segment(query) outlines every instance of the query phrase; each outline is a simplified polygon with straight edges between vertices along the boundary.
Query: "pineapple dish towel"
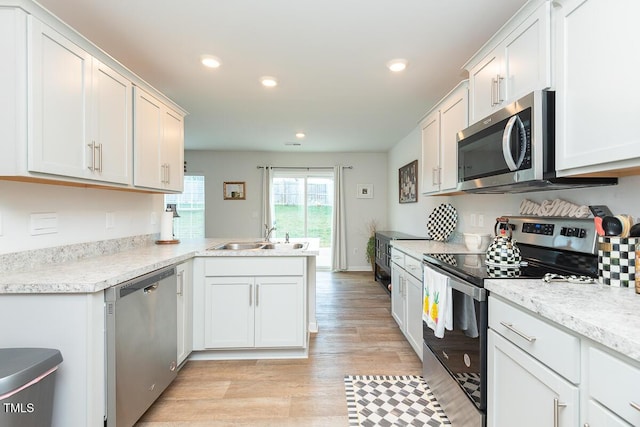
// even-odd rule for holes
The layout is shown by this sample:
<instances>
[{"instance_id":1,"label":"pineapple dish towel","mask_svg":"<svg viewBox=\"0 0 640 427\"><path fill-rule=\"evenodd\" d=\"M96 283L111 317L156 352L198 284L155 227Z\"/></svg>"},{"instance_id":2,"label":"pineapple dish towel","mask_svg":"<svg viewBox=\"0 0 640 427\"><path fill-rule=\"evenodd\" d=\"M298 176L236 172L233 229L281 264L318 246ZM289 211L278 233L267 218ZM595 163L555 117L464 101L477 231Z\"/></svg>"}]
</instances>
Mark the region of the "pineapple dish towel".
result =
<instances>
[{"instance_id":1,"label":"pineapple dish towel","mask_svg":"<svg viewBox=\"0 0 640 427\"><path fill-rule=\"evenodd\" d=\"M448 330L453 330L452 290L447 277L425 266L424 271L423 302L423 319L426 323L428 327L434 330L434 335L438 338L444 338L445 327Z\"/></svg>"}]
</instances>

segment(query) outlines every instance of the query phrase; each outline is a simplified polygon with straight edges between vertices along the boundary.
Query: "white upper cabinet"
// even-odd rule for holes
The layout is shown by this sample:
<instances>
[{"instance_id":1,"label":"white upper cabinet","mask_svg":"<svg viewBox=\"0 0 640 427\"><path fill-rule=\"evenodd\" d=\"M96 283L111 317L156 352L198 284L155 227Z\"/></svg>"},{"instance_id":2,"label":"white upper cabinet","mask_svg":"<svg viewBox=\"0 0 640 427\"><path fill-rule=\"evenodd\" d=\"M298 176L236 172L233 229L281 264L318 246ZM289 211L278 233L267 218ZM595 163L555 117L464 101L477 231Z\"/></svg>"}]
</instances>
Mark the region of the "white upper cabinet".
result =
<instances>
[{"instance_id":1,"label":"white upper cabinet","mask_svg":"<svg viewBox=\"0 0 640 427\"><path fill-rule=\"evenodd\" d=\"M124 184L131 184L132 83L108 67L56 31L36 19L31 19L31 56L32 70L31 75L32 137L29 141L29 171Z\"/></svg>"},{"instance_id":2,"label":"white upper cabinet","mask_svg":"<svg viewBox=\"0 0 640 427\"><path fill-rule=\"evenodd\" d=\"M465 79L436 105L421 122L422 139L421 180L420 192L426 194L455 192L457 188L457 133L468 126L468 83Z\"/></svg>"},{"instance_id":3,"label":"white upper cabinet","mask_svg":"<svg viewBox=\"0 0 640 427\"><path fill-rule=\"evenodd\" d=\"M32 180L81 185L90 184L101 187L134 188L133 101L133 87L148 87L146 83L56 18L36 5L27 1L20 8L8 6L0 9L0 56L4 59L0 72L0 131L3 136L0 145L3 155L0 159L0 176L21 180ZM166 192L182 192L183 164L183 120L185 112L149 87L149 95L159 102L160 132L156 139L158 152L153 166L161 169L153 185L145 185L145 189Z\"/></svg>"},{"instance_id":4,"label":"white upper cabinet","mask_svg":"<svg viewBox=\"0 0 640 427\"><path fill-rule=\"evenodd\" d=\"M557 82L556 87L556 163L558 174L564 176L580 174L601 173L620 175L637 172L640 165L640 134L630 131L640 116L640 97L631 77L634 72L640 68L640 56L636 54L640 40L640 26L636 23L640 12L640 3L636 0L559 0L555 9L556 63Z\"/></svg>"},{"instance_id":5,"label":"white upper cabinet","mask_svg":"<svg viewBox=\"0 0 640 427\"><path fill-rule=\"evenodd\" d=\"M31 77L32 97L32 122L28 157L30 171L82 178L91 175L86 160L91 157L90 150L87 145L90 141L89 125L92 58L88 53L40 21L31 19L31 50L32 70Z\"/></svg>"},{"instance_id":6,"label":"white upper cabinet","mask_svg":"<svg viewBox=\"0 0 640 427\"><path fill-rule=\"evenodd\" d=\"M470 123L474 123L532 91L552 87L551 66L551 6L549 1L532 2L521 9L465 66L469 73L469 105Z\"/></svg>"},{"instance_id":7,"label":"white upper cabinet","mask_svg":"<svg viewBox=\"0 0 640 427\"><path fill-rule=\"evenodd\" d=\"M184 141L183 132L184 124L182 115L172 110L157 98L139 88L135 88L134 107L134 186L165 190L169 192L181 192L183 187L183 151Z\"/></svg>"}]
</instances>

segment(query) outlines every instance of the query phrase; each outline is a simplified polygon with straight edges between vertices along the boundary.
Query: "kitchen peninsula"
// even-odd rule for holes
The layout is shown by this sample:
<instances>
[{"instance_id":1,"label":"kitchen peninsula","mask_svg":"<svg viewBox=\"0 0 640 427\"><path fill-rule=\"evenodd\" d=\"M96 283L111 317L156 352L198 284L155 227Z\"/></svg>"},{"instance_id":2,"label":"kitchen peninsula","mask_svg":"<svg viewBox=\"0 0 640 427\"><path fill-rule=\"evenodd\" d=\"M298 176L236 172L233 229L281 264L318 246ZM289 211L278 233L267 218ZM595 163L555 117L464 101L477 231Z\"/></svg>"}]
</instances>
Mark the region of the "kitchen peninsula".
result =
<instances>
[{"instance_id":1,"label":"kitchen peninsula","mask_svg":"<svg viewBox=\"0 0 640 427\"><path fill-rule=\"evenodd\" d=\"M13 264L15 268L4 272L0 281L0 320L3 324L16 326L3 328L0 337L3 347L47 347L59 349L64 359L58 370L54 408L54 425L103 425L105 410L105 289L164 267L175 265L193 279L178 284L194 291L187 303L194 303L193 310L187 309L187 315L209 313L208 322L203 316L195 317L183 327L190 343L201 344L205 338L192 331L203 333L216 326L210 320L221 321L220 316L203 304L208 303L216 309L216 295L202 288L210 286L209 277L226 278L229 270L251 276L256 283L254 305L268 307L275 295L278 309L284 313L290 309L285 304L298 303L291 309L300 323L292 326L296 337L295 342L268 341L269 354L248 356L257 350L241 343L234 353L229 353L227 345L225 357L305 357L308 346L308 333L318 330L315 315L315 257L318 253L314 239L306 239L309 245L300 249L208 250L231 240L211 238L183 242L176 245L154 245L151 237L122 252L117 249L132 244L126 239L110 240L111 252L82 258L69 252L83 250L88 254L96 250L93 244L77 245L34 251L30 256L18 253L3 256L3 265ZM29 265L29 259L35 256L54 258L54 252L65 253L72 259L64 262ZM211 342L207 341L198 349L207 349L207 354L199 358L216 358ZM243 284L237 275L226 283ZM296 298L282 299L292 288ZM291 286L288 274L296 275ZM277 352L279 346L286 348L284 352ZM256 328L256 332L272 330ZM202 276L191 276L201 271ZM260 284L260 301L257 292ZM256 316L261 315L256 306ZM267 282L275 287L266 286Z\"/></svg>"}]
</instances>

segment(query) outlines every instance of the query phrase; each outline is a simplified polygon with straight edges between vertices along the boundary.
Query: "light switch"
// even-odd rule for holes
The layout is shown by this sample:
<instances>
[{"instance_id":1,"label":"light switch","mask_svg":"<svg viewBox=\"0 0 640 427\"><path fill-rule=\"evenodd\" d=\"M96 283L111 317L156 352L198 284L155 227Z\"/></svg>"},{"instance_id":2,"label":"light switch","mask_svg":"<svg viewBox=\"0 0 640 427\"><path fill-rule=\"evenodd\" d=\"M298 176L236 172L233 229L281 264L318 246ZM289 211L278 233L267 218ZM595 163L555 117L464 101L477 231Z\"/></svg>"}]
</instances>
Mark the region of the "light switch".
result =
<instances>
[{"instance_id":1,"label":"light switch","mask_svg":"<svg viewBox=\"0 0 640 427\"><path fill-rule=\"evenodd\" d=\"M58 232L58 220L57 213L53 212L48 213L35 213L31 214L30 219L30 231L31 235L54 234Z\"/></svg>"}]
</instances>

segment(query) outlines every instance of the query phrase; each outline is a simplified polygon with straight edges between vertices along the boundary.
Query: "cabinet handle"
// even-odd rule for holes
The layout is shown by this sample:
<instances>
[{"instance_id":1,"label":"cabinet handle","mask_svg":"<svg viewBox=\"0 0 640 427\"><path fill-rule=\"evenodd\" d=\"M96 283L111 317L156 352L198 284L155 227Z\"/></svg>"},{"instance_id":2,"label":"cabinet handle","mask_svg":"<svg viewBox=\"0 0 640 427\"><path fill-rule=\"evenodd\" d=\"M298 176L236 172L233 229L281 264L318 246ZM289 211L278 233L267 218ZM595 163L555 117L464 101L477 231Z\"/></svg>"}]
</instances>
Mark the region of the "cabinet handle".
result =
<instances>
[{"instance_id":1,"label":"cabinet handle","mask_svg":"<svg viewBox=\"0 0 640 427\"><path fill-rule=\"evenodd\" d=\"M181 296L183 295L184 277L184 272L179 272L177 275L178 286L177 295Z\"/></svg>"},{"instance_id":2,"label":"cabinet handle","mask_svg":"<svg viewBox=\"0 0 640 427\"><path fill-rule=\"evenodd\" d=\"M439 167L438 169L437 167L432 169L432 179L433 185L439 185Z\"/></svg>"},{"instance_id":3,"label":"cabinet handle","mask_svg":"<svg viewBox=\"0 0 640 427\"><path fill-rule=\"evenodd\" d=\"M562 403L556 398L554 398L554 404L553 402L554 407L553 412L553 419L554 423L553 425L554 427L558 427L559 425L559 410L562 406L562 409L568 405L566 403Z\"/></svg>"},{"instance_id":4,"label":"cabinet handle","mask_svg":"<svg viewBox=\"0 0 640 427\"><path fill-rule=\"evenodd\" d=\"M497 106L496 97L496 81L493 77L491 80L491 91L490 89L491 95L491 107L494 107L496 104Z\"/></svg>"},{"instance_id":5,"label":"cabinet handle","mask_svg":"<svg viewBox=\"0 0 640 427\"><path fill-rule=\"evenodd\" d=\"M95 141L93 141L89 144L87 144L88 146L91 150L91 165L87 168L92 171L92 172L96 170L95 167L96 163L95 148L96 146Z\"/></svg>"},{"instance_id":6,"label":"cabinet handle","mask_svg":"<svg viewBox=\"0 0 640 427\"><path fill-rule=\"evenodd\" d=\"M171 177L170 172L170 164L167 163L166 166L166 184L170 184L171 183L170 178Z\"/></svg>"},{"instance_id":7,"label":"cabinet handle","mask_svg":"<svg viewBox=\"0 0 640 427\"><path fill-rule=\"evenodd\" d=\"M640 404L636 403L632 401L629 403L631 407L638 411L640 411Z\"/></svg>"},{"instance_id":8,"label":"cabinet handle","mask_svg":"<svg viewBox=\"0 0 640 427\"><path fill-rule=\"evenodd\" d=\"M99 144L97 144L98 152L99 167L97 167L97 170L100 172L104 171L103 170L103 144L101 143Z\"/></svg>"},{"instance_id":9,"label":"cabinet handle","mask_svg":"<svg viewBox=\"0 0 640 427\"><path fill-rule=\"evenodd\" d=\"M259 284L256 284L256 289L255 302L255 306L258 307L259 303Z\"/></svg>"},{"instance_id":10,"label":"cabinet handle","mask_svg":"<svg viewBox=\"0 0 640 427\"><path fill-rule=\"evenodd\" d=\"M500 324L508 329L526 340L531 343L535 341L537 337L531 337L516 329L511 323L507 323L501 320Z\"/></svg>"},{"instance_id":11,"label":"cabinet handle","mask_svg":"<svg viewBox=\"0 0 640 427\"><path fill-rule=\"evenodd\" d=\"M496 105L497 105L503 102L504 100L501 95L501 82L503 79L504 78L499 75L501 74L498 74L496 78L496 91L497 95L496 100Z\"/></svg>"}]
</instances>

